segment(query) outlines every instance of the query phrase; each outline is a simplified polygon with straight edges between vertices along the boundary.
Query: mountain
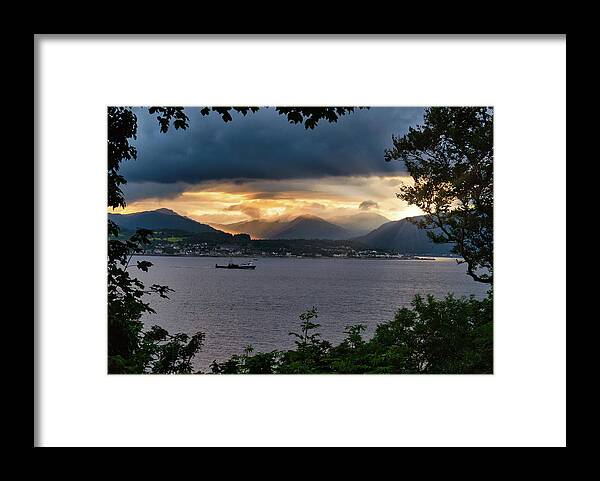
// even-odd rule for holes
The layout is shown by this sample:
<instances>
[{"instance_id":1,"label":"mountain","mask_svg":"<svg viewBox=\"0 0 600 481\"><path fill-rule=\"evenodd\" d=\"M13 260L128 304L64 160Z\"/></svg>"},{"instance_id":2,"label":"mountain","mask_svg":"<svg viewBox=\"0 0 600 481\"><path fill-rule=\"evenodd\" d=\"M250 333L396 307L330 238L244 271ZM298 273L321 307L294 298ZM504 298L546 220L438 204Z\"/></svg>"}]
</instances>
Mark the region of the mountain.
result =
<instances>
[{"instance_id":1,"label":"mountain","mask_svg":"<svg viewBox=\"0 0 600 481\"><path fill-rule=\"evenodd\" d=\"M361 236L366 234L386 223L391 221L389 219L379 214L370 212L357 213L359 214L336 217L329 221L344 228L349 231L354 236Z\"/></svg>"},{"instance_id":2,"label":"mountain","mask_svg":"<svg viewBox=\"0 0 600 481\"><path fill-rule=\"evenodd\" d=\"M419 219L420 217L407 218L397 221L391 221L384 224L366 235L357 238L356 240L368 247L375 249L379 249L399 252L404 254L431 255L449 254L453 244L436 244L431 241L427 235L425 230L418 227L412 223L409 219Z\"/></svg>"},{"instance_id":3,"label":"mountain","mask_svg":"<svg viewBox=\"0 0 600 481\"><path fill-rule=\"evenodd\" d=\"M215 227L230 233L246 233L255 239L315 239L338 240L348 239L353 237L353 233L346 229L316 216L304 215L296 218L290 221L266 221L258 220L246 221L230 224L211 224Z\"/></svg>"},{"instance_id":4,"label":"mountain","mask_svg":"<svg viewBox=\"0 0 600 481\"><path fill-rule=\"evenodd\" d=\"M327 221L319 217L306 215L298 217L292 221L282 230L271 234L269 238L276 239L319 239L336 240L349 239L352 235L349 231L337 225Z\"/></svg>"},{"instance_id":5,"label":"mountain","mask_svg":"<svg viewBox=\"0 0 600 481\"><path fill-rule=\"evenodd\" d=\"M147 211L129 214L108 214L108 218L117 224L120 228L128 230L134 230L138 228L142 228L152 230L162 230L167 229L184 231L192 233L216 233L220 231L208 225L197 222L187 217L180 215L169 209L162 208L154 211Z\"/></svg>"},{"instance_id":6,"label":"mountain","mask_svg":"<svg viewBox=\"0 0 600 481\"><path fill-rule=\"evenodd\" d=\"M267 239L272 237L270 236L285 228L290 223L285 221L272 221L252 220L250 221L245 221L229 224L220 224L210 223L215 228L233 234L245 233L250 235L254 239Z\"/></svg>"}]
</instances>

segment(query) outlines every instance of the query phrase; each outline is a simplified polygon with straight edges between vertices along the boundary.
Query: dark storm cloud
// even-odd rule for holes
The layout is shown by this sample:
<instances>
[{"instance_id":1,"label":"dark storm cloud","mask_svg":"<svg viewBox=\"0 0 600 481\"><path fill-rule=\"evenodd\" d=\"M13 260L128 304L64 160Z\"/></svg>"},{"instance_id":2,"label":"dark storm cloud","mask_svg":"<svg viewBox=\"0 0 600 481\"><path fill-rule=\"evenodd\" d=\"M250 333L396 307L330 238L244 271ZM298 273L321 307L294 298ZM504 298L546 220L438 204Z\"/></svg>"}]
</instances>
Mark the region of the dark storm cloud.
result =
<instances>
[{"instance_id":1,"label":"dark storm cloud","mask_svg":"<svg viewBox=\"0 0 600 481\"><path fill-rule=\"evenodd\" d=\"M317 178L328 176L389 175L405 171L401 162L386 163L383 159L384 149L390 147L392 134L401 135L411 126L422 121L422 108L373 108L359 111L340 118L337 123L330 124L322 120L314 130L305 130L301 124L290 124L273 109L263 109L245 117L233 113L233 121L226 124L215 113L203 118L197 108L185 108L190 120L190 127L185 131L170 130L164 134L159 132L158 122L143 109L137 109L138 123L138 140L134 142L138 150L138 160L123 162L122 171L129 183L125 191L128 200L175 195L191 185L213 180L264 179L294 179Z\"/></svg>"},{"instance_id":2,"label":"dark storm cloud","mask_svg":"<svg viewBox=\"0 0 600 481\"><path fill-rule=\"evenodd\" d=\"M359 208L361 210L368 210L373 208L377 209L379 206L377 202L371 200L367 200L360 203Z\"/></svg>"},{"instance_id":3,"label":"dark storm cloud","mask_svg":"<svg viewBox=\"0 0 600 481\"><path fill-rule=\"evenodd\" d=\"M177 197L182 192L192 186L182 182L169 183L151 182L134 182L128 181L122 188L126 198L129 202L141 199L152 197L167 199L172 199Z\"/></svg>"}]
</instances>

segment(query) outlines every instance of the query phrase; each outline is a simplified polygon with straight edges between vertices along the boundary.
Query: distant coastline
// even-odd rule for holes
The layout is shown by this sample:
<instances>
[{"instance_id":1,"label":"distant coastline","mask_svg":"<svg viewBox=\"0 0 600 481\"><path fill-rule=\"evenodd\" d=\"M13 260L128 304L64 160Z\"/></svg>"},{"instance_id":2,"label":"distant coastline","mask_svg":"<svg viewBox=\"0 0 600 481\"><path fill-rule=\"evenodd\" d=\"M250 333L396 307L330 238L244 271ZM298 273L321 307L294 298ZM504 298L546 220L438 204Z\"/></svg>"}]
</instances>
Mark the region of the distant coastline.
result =
<instances>
[{"instance_id":1,"label":"distant coastline","mask_svg":"<svg viewBox=\"0 0 600 481\"><path fill-rule=\"evenodd\" d=\"M184 254L152 253L140 253L133 255L140 257L190 257L213 258L274 258L297 259L338 259L347 260L356 259L360 260L364 259L399 260L435 261L441 259L450 259L461 260L460 257L449 255L436 255L428 256L422 255L378 254L369 256L365 255L361 256L314 255L293 255L259 254L255 255L237 254L232 255L216 254Z\"/></svg>"}]
</instances>

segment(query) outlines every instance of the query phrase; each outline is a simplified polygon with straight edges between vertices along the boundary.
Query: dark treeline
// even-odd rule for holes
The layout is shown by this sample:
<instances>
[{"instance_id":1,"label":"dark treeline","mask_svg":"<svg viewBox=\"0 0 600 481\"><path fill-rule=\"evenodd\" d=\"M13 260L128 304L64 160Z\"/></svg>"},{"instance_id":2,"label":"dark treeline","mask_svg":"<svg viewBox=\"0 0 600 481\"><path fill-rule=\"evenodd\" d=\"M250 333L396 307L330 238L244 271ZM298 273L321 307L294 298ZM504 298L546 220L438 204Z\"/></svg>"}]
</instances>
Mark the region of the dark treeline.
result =
<instances>
[{"instance_id":1,"label":"dark treeline","mask_svg":"<svg viewBox=\"0 0 600 481\"><path fill-rule=\"evenodd\" d=\"M230 234L221 232L191 233L184 231L164 229L152 232L148 242L141 254L152 254L157 247L161 247L165 254L176 254L182 250L202 248L204 252L222 248L229 251L221 251L221 255L227 256L229 252L235 252L240 255L253 256L274 254L281 256L289 255L298 256L304 255L313 256L317 255L328 256L335 254L347 254L372 249L359 241L349 240L303 239L251 239L248 234ZM131 237L136 231L120 229L117 239L125 240ZM387 253L389 252L378 248L376 252Z\"/></svg>"}]
</instances>

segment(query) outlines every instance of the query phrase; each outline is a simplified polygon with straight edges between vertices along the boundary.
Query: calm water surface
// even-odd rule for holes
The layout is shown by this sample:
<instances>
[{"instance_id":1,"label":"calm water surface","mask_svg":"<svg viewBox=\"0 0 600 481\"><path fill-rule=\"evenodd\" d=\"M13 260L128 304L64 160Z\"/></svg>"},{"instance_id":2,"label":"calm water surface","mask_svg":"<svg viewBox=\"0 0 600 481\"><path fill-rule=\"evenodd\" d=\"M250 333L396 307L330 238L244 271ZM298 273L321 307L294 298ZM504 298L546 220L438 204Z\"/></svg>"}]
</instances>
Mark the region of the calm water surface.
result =
<instances>
[{"instance_id":1,"label":"calm water surface","mask_svg":"<svg viewBox=\"0 0 600 481\"><path fill-rule=\"evenodd\" d=\"M466 275L466 267L451 259L439 259L435 261L364 259L258 258L255 270L214 269L215 263L246 262L250 259L195 257L154 257L145 257L155 265L147 273L139 272L138 276L145 282L167 285L176 291L170 294L170 300L153 298L150 303L157 313L143 317L146 325L159 325L172 332L194 333L199 330L206 333L205 346L196 358L196 368L206 372L210 363L215 359L221 361L241 352L246 345L251 344L257 352L294 347L290 330L298 331L298 316L312 305L318 309L321 336L333 343L344 339L343 329L349 324L364 323L367 327L366 336L371 336L377 324L391 319L398 308L409 305L415 294L432 294L439 297L451 292L458 296L474 294L478 299L485 295L488 286L475 282Z\"/></svg>"}]
</instances>

